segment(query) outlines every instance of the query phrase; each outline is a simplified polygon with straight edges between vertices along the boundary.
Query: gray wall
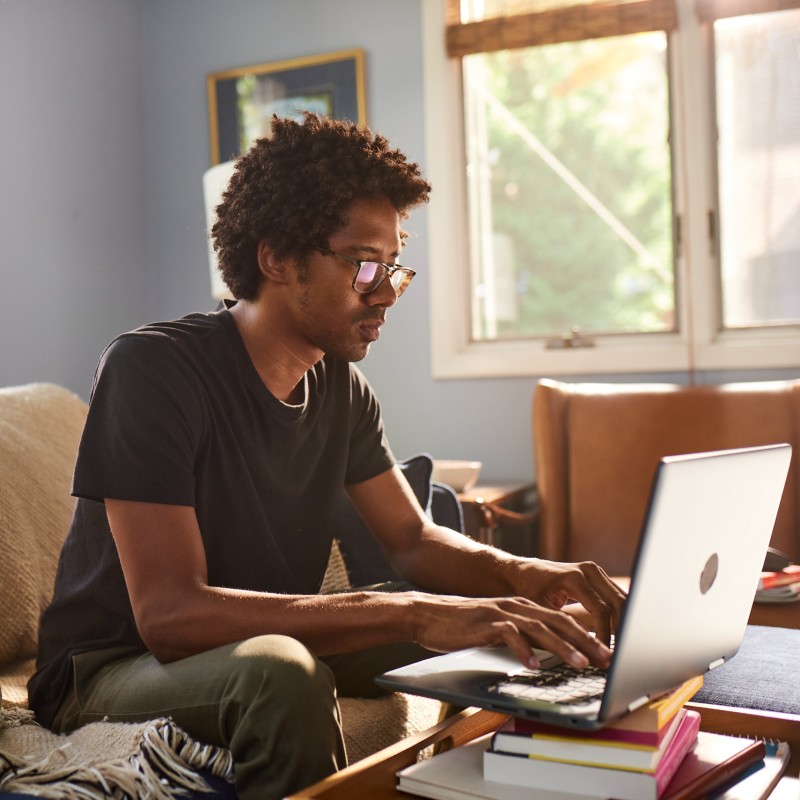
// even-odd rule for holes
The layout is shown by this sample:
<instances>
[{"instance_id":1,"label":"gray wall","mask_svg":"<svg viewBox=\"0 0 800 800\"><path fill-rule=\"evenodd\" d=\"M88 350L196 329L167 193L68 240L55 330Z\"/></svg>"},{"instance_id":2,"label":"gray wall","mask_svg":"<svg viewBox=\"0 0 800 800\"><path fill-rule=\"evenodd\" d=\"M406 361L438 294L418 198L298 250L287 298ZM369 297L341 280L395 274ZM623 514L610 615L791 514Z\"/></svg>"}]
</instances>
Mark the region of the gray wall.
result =
<instances>
[{"instance_id":1,"label":"gray wall","mask_svg":"<svg viewBox=\"0 0 800 800\"><path fill-rule=\"evenodd\" d=\"M142 323L211 307L207 268L201 178L209 163L205 78L211 71L361 46L366 52L369 123L425 167L420 3L433 0L43 0L0 0L0 83L4 125L0 125L0 150L4 155L0 185L0 284L5 302L0 321L0 386L43 380L61 383L86 397L97 358L111 336ZM413 235L403 259L419 271L413 286L391 313L380 342L362 366L382 399L389 434L398 458L424 450L440 458L479 458L485 462L484 476L495 479L531 478L530 404L535 378L433 382L430 376L428 270L424 210L405 224ZM768 375L705 375L704 380L800 376L800 369ZM686 380L673 375L642 378Z\"/></svg>"},{"instance_id":2,"label":"gray wall","mask_svg":"<svg viewBox=\"0 0 800 800\"><path fill-rule=\"evenodd\" d=\"M0 4L0 154L0 288L4 306L0 319L0 386L50 380L85 394L103 344L118 330L138 323L146 307L143 145L142 37L136 3L101 0L7 0Z\"/></svg>"}]
</instances>

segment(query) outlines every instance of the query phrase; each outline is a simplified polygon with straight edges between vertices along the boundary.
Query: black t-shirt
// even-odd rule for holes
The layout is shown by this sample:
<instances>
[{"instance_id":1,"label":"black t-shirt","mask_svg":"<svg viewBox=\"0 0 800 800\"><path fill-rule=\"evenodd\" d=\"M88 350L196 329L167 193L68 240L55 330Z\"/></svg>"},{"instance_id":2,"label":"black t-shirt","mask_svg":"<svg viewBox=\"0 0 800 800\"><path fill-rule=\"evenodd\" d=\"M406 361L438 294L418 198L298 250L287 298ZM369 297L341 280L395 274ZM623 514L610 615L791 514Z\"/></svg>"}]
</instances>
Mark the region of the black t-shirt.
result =
<instances>
[{"instance_id":1,"label":"black t-shirt","mask_svg":"<svg viewBox=\"0 0 800 800\"><path fill-rule=\"evenodd\" d=\"M79 498L58 566L53 600L41 620L37 672L29 684L31 705L42 722L49 724L67 685L71 654L101 647L128 645L145 648L138 634L117 553L107 521L103 498L194 506L205 548L210 585L283 593L317 593L324 575L332 540L331 513L345 485L372 478L395 463L384 435L379 406L362 374L350 363L324 358L304 376L304 402L294 407L280 402L266 389L249 357L229 311L223 310L208 314L193 314L173 322L148 325L114 339L102 356L95 377L88 417L79 449L72 493Z\"/></svg>"}]
</instances>

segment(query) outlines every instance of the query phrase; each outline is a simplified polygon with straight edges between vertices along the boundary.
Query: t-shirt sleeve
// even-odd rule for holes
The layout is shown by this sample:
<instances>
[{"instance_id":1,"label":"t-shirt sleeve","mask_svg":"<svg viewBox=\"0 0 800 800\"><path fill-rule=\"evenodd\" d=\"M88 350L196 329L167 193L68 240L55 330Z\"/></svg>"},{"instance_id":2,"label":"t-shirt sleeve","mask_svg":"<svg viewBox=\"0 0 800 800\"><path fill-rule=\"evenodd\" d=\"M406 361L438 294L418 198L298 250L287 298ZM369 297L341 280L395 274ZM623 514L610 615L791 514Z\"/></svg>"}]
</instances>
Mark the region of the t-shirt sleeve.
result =
<instances>
[{"instance_id":1,"label":"t-shirt sleeve","mask_svg":"<svg viewBox=\"0 0 800 800\"><path fill-rule=\"evenodd\" d=\"M78 453L72 491L75 496L101 501L108 498L191 506L195 504L195 482L193 466L203 438L204 420L201 396L191 370L177 355L172 347L156 335L150 337L133 334L119 337L104 352L97 369L86 424Z\"/></svg>"},{"instance_id":2,"label":"t-shirt sleeve","mask_svg":"<svg viewBox=\"0 0 800 800\"><path fill-rule=\"evenodd\" d=\"M345 484L354 484L376 476L394 465L395 459L386 436L379 402L363 374L351 363L350 368L351 398L351 428L350 449Z\"/></svg>"}]
</instances>

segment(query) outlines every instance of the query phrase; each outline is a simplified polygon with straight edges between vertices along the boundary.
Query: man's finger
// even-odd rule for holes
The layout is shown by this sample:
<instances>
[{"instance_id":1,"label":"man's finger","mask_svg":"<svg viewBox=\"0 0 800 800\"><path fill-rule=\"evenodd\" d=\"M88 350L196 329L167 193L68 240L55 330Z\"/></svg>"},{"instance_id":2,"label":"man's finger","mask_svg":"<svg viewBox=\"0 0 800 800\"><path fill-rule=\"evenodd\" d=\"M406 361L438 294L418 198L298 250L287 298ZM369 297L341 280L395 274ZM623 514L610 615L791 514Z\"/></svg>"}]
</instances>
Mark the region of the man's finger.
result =
<instances>
[{"instance_id":1,"label":"man's finger","mask_svg":"<svg viewBox=\"0 0 800 800\"><path fill-rule=\"evenodd\" d=\"M553 652L572 665L583 668L590 662L603 667L609 663L611 653L606 644L590 634L568 614L558 611L543 611L541 615L518 624L520 629L536 646Z\"/></svg>"}]
</instances>

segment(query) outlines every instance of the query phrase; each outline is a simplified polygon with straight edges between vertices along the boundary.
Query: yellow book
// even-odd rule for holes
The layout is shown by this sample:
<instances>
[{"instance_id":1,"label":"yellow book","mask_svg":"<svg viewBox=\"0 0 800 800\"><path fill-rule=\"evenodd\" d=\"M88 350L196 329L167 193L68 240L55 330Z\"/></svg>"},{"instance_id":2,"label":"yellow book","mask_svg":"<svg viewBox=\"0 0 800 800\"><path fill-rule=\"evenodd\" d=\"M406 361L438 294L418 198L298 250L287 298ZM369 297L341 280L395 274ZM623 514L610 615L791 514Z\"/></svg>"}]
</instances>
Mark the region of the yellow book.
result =
<instances>
[{"instance_id":1,"label":"yellow book","mask_svg":"<svg viewBox=\"0 0 800 800\"><path fill-rule=\"evenodd\" d=\"M702 675L688 680L682 684L600 730L592 732L568 729L520 718L513 718L503 730L524 735L546 735L554 739L567 740L607 741L622 745L637 746L648 748L658 748L662 743L671 722L679 710L701 689L703 682Z\"/></svg>"},{"instance_id":2,"label":"yellow book","mask_svg":"<svg viewBox=\"0 0 800 800\"><path fill-rule=\"evenodd\" d=\"M628 714L608 727L621 730L636 731L647 733L659 733L685 704L703 687L703 676L697 676L688 680L669 692L649 702L640 708Z\"/></svg>"}]
</instances>

